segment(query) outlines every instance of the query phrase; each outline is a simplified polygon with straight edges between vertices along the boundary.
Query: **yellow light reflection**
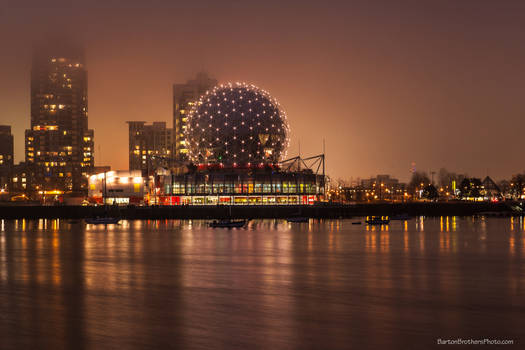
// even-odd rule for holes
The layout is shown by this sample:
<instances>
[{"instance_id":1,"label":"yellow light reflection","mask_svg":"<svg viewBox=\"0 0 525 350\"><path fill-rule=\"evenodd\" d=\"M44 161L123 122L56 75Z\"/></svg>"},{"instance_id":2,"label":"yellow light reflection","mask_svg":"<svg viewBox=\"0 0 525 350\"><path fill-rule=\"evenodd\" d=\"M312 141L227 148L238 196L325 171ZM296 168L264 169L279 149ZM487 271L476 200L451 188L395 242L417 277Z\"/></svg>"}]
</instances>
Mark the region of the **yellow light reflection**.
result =
<instances>
[{"instance_id":1,"label":"yellow light reflection","mask_svg":"<svg viewBox=\"0 0 525 350\"><path fill-rule=\"evenodd\" d=\"M390 248L390 236L388 232L388 226L385 231L381 232L380 237L381 247L381 251L384 252L388 253Z\"/></svg>"},{"instance_id":2,"label":"yellow light reflection","mask_svg":"<svg viewBox=\"0 0 525 350\"><path fill-rule=\"evenodd\" d=\"M53 252L52 257L52 275L53 281L55 285L59 285L61 282L61 277L60 272L61 268L60 264L59 251L60 244L58 232L54 231L56 232L53 232L52 241Z\"/></svg>"},{"instance_id":3,"label":"yellow light reflection","mask_svg":"<svg viewBox=\"0 0 525 350\"><path fill-rule=\"evenodd\" d=\"M365 249L369 252L374 252L377 250L377 246L375 229L374 227L368 228L367 226L367 231L368 231L365 236Z\"/></svg>"}]
</instances>

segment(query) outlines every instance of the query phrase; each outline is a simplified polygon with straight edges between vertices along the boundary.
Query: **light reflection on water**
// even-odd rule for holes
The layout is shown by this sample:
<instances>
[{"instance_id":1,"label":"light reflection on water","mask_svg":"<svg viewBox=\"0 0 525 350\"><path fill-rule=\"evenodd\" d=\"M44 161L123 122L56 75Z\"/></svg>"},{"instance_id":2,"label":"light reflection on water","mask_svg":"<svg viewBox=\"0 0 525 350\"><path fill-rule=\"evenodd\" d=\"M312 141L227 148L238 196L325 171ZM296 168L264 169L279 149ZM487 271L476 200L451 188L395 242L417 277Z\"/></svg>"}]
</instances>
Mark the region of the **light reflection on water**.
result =
<instances>
[{"instance_id":1,"label":"light reflection on water","mask_svg":"<svg viewBox=\"0 0 525 350\"><path fill-rule=\"evenodd\" d=\"M65 348L90 349L118 347L134 349L155 348L391 348L434 344L437 337L509 337L517 340L522 333L525 280L524 276L525 236L522 218L499 218L419 217L408 221L393 221L387 226L352 225L352 220L312 220L308 223L294 224L281 220L254 220L244 229L210 229L204 221L162 220L124 221L119 225L98 226L65 220L2 220L0 226L0 329L1 349L36 348Z\"/></svg>"}]
</instances>

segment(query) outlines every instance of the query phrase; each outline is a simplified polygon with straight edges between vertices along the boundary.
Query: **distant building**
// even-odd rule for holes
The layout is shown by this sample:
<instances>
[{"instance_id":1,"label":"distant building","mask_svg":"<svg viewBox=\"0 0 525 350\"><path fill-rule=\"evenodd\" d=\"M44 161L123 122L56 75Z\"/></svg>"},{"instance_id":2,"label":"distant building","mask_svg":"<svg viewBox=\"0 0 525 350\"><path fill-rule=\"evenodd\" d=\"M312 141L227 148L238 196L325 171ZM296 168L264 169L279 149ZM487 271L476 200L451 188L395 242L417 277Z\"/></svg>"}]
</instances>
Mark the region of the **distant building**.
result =
<instances>
[{"instance_id":1,"label":"distant building","mask_svg":"<svg viewBox=\"0 0 525 350\"><path fill-rule=\"evenodd\" d=\"M154 122L150 125L146 125L145 121L128 121L129 129L129 170L141 170L145 173L151 173L156 169L160 167L168 168L172 157L171 152L171 148L173 137L172 130L167 128L165 122Z\"/></svg>"},{"instance_id":2,"label":"distant building","mask_svg":"<svg viewBox=\"0 0 525 350\"><path fill-rule=\"evenodd\" d=\"M175 161L179 163L186 161L188 159L187 155L188 151L184 134L184 130L186 126L187 119L186 115L198 98L217 85L217 80L209 77L207 73L202 72L197 74L196 79L190 80L183 84L173 84L173 131L174 135L173 146L173 156Z\"/></svg>"},{"instance_id":3,"label":"distant building","mask_svg":"<svg viewBox=\"0 0 525 350\"><path fill-rule=\"evenodd\" d=\"M391 177L390 175L378 175L374 178L366 179L361 180L361 185L366 188L371 188L374 186L379 186L383 185L383 187L390 188L395 187L399 184L399 180Z\"/></svg>"},{"instance_id":4,"label":"distant building","mask_svg":"<svg viewBox=\"0 0 525 350\"><path fill-rule=\"evenodd\" d=\"M11 185L10 192L25 192L29 189L29 184L31 183L34 176L33 173L33 167L29 165L25 162L21 162L13 166L11 174Z\"/></svg>"},{"instance_id":5,"label":"distant building","mask_svg":"<svg viewBox=\"0 0 525 350\"><path fill-rule=\"evenodd\" d=\"M483 189L482 193L484 197L484 199L489 200L500 200L503 198L502 193L498 185L488 176L486 176L484 180L482 182Z\"/></svg>"},{"instance_id":6,"label":"distant building","mask_svg":"<svg viewBox=\"0 0 525 350\"><path fill-rule=\"evenodd\" d=\"M406 184L399 182L399 180L388 175L378 175L375 177L361 180L360 185L347 187L343 187L335 191L335 197L339 198L344 201L351 202L389 201L396 202L403 202L408 199L407 188Z\"/></svg>"},{"instance_id":7,"label":"distant building","mask_svg":"<svg viewBox=\"0 0 525 350\"><path fill-rule=\"evenodd\" d=\"M13 166L14 148L13 136L11 133L11 126L0 125L0 190L6 191L10 186L11 181L10 180Z\"/></svg>"},{"instance_id":8,"label":"distant building","mask_svg":"<svg viewBox=\"0 0 525 350\"><path fill-rule=\"evenodd\" d=\"M94 149L93 138L93 130L88 129L87 75L83 50L71 47L50 45L52 46L37 48L34 53L31 74L31 128L25 132L26 164L34 169L34 177L31 184L31 190L59 190L67 192L87 192L87 177L94 164L93 153Z\"/></svg>"}]
</instances>

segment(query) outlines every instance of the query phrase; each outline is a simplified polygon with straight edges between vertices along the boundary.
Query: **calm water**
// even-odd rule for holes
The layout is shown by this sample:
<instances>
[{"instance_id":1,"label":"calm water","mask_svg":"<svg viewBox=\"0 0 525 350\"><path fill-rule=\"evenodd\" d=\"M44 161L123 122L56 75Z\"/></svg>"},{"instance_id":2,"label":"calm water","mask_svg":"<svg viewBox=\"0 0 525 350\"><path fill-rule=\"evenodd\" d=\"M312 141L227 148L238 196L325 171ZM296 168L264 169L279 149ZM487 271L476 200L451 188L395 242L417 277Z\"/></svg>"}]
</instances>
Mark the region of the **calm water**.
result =
<instances>
[{"instance_id":1,"label":"calm water","mask_svg":"<svg viewBox=\"0 0 525 350\"><path fill-rule=\"evenodd\" d=\"M120 225L94 226L60 220L19 221L0 221L0 349L248 349L430 348L435 346L437 338L481 338L514 339L518 347L525 346L525 228L521 218L482 219L443 217L439 218L419 218L405 222L393 222L386 228L351 225L354 220L312 221L308 224L292 224L275 220L254 221L245 229L210 229L201 221L125 221Z\"/></svg>"}]
</instances>

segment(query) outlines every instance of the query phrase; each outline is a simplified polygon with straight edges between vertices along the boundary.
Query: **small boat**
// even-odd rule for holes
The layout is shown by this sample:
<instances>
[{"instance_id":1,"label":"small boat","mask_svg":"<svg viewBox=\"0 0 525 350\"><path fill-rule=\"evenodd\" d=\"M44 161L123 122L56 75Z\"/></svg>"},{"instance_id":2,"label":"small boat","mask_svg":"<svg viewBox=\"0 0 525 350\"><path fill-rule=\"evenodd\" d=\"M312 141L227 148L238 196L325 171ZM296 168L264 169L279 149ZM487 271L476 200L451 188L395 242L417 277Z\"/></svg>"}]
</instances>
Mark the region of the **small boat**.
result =
<instances>
[{"instance_id":1,"label":"small boat","mask_svg":"<svg viewBox=\"0 0 525 350\"><path fill-rule=\"evenodd\" d=\"M358 222L352 222L352 225L361 225L361 221L356 221Z\"/></svg>"},{"instance_id":2,"label":"small boat","mask_svg":"<svg viewBox=\"0 0 525 350\"><path fill-rule=\"evenodd\" d=\"M226 219L224 220L214 220L213 222L209 223L209 226L213 228L239 228L245 226L247 222L247 220L234 220Z\"/></svg>"},{"instance_id":3,"label":"small boat","mask_svg":"<svg viewBox=\"0 0 525 350\"><path fill-rule=\"evenodd\" d=\"M372 218L365 221L368 225L384 225L389 224L389 221L391 221L387 219L383 219L379 217L372 217Z\"/></svg>"},{"instance_id":4,"label":"small boat","mask_svg":"<svg viewBox=\"0 0 525 350\"><path fill-rule=\"evenodd\" d=\"M409 220L413 218L407 214L397 214L399 215L394 215L389 219L392 220L402 220L400 221Z\"/></svg>"},{"instance_id":5,"label":"small boat","mask_svg":"<svg viewBox=\"0 0 525 350\"><path fill-rule=\"evenodd\" d=\"M290 217L292 218L287 218L287 221L291 223L307 223L309 222L309 218L307 217Z\"/></svg>"},{"instance_id":6,"label":"small boat","mask_svg":"<svg viewBox=\"0 0 525 350\"><path fill-rule=\"evenodd\" d=\"M91 224L118 224L120 220L119 218L107 217L97 217L95 218L88 218L84 219L86 223Z\"/></svg>"}]
</instances>

